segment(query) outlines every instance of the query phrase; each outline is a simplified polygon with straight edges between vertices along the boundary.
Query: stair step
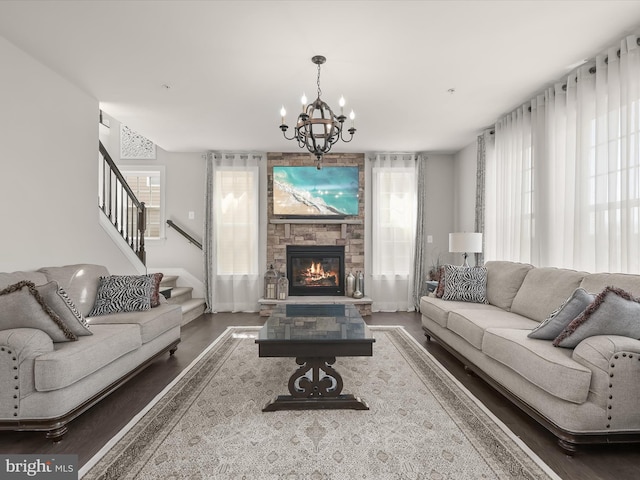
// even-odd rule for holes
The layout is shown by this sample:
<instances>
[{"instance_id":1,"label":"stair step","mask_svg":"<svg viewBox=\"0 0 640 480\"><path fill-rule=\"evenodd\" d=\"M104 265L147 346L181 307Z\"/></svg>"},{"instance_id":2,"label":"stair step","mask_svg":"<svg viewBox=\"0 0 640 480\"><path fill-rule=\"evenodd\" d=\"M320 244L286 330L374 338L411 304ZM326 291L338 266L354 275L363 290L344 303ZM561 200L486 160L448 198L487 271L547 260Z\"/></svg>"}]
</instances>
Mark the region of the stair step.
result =
<instances>
[{"instance_id":1,"label":"stair step","mask_svg":"<svg viewBox=\"0 0 640 480\"><path fill-rule=\"evenodd\" d=\"M191 287L174 287L171 292L171 296L168 300L169 303L174 304L180 304L192 298L192 294L193 288Z\"/></svg>"},{"instance_id":2,"label":"stair step","mask_svg":"<svg viewBox=\"0 0 640 480\"><path fill-rule=\"evenodd\" d=\"M197 318L203 314L206 306L204 298L192 298L181 303L183 319L181 324L184 325Z\"/></svg>"},{"instance_id":3,"label":"stair step","mask_svg":"<svg viewBox=\"0 0 640 480\"><path fill-rule=\"evenodd\" d=\"M160 283L161 287L176 287L176 282L179 277L174 275L164 275Z\"/></svg>"}]
</instances>

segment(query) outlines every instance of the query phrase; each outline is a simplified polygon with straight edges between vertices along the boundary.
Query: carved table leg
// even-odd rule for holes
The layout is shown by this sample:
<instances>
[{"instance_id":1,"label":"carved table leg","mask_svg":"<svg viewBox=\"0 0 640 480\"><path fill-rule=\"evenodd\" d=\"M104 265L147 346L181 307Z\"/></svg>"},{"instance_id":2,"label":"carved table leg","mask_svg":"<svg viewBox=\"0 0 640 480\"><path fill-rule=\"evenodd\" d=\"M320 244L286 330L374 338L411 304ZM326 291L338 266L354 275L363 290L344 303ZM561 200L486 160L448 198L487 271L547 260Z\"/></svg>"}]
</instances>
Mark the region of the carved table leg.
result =
<instances>
[{"instance_id":1,"label":"carved table leg","mask_svg":"<svg viewBox=\"0 0 640 480\"><path fill-rule=\"evenodd\" d=\"M288 384L290 395L281 395L264 407L262 411L273 411L285 409L291 410L306 409L348 409L369 410L367 404L360 399L350 395L342 395L343 381L341 376L332 366L336 360L334 356L329 358L296 358L296 363L301 366L291 375Z\"/></svg>"}]
</instances>

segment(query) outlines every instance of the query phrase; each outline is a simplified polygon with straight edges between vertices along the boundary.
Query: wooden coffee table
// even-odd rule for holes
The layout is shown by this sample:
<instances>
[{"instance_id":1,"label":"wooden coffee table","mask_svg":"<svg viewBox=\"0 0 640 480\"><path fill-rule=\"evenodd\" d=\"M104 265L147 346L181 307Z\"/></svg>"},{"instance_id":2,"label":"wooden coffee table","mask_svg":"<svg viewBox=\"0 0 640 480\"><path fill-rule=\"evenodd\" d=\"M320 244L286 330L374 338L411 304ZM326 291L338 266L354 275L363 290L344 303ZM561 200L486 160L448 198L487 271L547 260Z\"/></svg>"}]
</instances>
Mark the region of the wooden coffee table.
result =
<instances>
[{"instance_id":1,"label":"wooden coffee table","mask_svg":"<svg viewBox=\"0 0 640 480\"><path fill-rule=\"evenodd\" d=\"M338 356L372 356L372 347L375 340L355 306L338 304L279 304L274 309L271 315L260 331L256 342L259 346L259 357L295 357L296 363L301 366L291 375L288 384L290 395L280 395L264 407L263 411L313 409L347 409L368 410L369 408L364 401L350 394L342 394L343 383L342 376L332 367Z\"/></svg>"}]
</instances>

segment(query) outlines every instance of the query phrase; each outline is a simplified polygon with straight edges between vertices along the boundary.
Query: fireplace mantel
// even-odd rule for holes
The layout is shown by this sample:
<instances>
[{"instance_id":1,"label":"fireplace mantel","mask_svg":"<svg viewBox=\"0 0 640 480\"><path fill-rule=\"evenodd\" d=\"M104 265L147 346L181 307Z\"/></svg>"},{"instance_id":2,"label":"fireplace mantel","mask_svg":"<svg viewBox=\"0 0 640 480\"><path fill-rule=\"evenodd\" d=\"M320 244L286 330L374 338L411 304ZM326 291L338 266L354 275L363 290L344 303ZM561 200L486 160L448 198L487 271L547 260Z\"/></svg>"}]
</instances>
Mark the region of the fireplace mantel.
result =
<instances>
[{"instance_id":1,"label":"fireplace mantel","mask_svg":"<svg viewBox=\"0 0 640 480\"><path fill-rule=\"evenodd\" d=\"M268 223L275 224L283 224L285 229L284 234L284 238L290 238L291 234L291 224L308 225L341 225L341 238L345 239L347 235L347 225L362 225L363 223L362 219L338 219L324 218L312 219L308 218L292 219L271 218Z\"/></svg>"},{"instance_id":2,"label":"fireplace mantel","mask_svg":"<svg viewBox=\"0 0 640 480\"><path fill-rule=\"evenodd\" d=\"M273 218L268 221L273 224L347 224L358 225L364 222L360 219L343 219L321 218L316 219L308 218L302 218L298 219L292 218Z\"/></svg>"}]
</instances>

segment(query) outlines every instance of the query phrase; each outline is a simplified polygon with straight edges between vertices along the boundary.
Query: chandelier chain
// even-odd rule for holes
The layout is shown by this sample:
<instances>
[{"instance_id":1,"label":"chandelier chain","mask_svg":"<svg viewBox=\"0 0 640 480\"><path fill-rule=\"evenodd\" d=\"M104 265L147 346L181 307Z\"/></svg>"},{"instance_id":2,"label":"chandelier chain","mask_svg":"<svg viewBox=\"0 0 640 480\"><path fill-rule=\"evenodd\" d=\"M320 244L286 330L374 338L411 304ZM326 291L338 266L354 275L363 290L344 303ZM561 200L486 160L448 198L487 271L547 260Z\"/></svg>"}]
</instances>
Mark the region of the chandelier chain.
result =
<instances>
[{"instance_id":1,"label":"chandelier chain","mask_svg":"<svg viewBox=\"0 0 640 480\"><path fill-rule=\"evenodd\" d=\"M320 78L320 71L321 67L319 63L317 66L318 71L317 76L317 89L318 97L319 99L321 95Z\"/></svg>"}]
</instances>

